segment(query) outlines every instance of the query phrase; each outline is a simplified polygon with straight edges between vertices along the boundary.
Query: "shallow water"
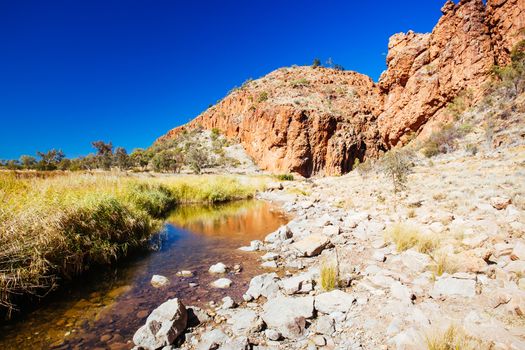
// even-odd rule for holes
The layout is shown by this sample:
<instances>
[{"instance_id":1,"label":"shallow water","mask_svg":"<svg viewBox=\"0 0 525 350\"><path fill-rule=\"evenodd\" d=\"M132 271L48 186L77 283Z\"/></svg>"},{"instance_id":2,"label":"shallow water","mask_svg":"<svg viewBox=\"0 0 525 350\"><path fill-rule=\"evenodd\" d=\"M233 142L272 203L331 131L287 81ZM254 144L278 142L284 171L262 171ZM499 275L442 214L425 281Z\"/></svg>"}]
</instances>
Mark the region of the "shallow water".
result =
<instances>
[{"instance_id":1,"label":"shallow water","mask_svg":"<svg viewBox=\"0 0 525 350\"><path fill-rule=\"evenodd\" d=\"M38 308L18 321L0 327L0 349L129 349L133 346L131 339L136 329L140 327L153 309L169 298L180 297L186 305L203 305L212 300L218 302L227 294L239 302L252 276L263 272L257 254L244 252L237 249L255 239L260 239L286 222L286 217L278 210L265 202L255 201L244 201L216 206L192 206L182 207L173 212L167 221L164 238L157 251L136 256L108 270L92 272L58 293L45 300ZM210 288L209 284L220 276L208 274L208 267L218 262L222 262L229 266L240 263L244 270L239 274L228 273L227 277L233 281L232 287L224 290ZM159 274L170 278L170 286L157 290L149 284L152 274ZM195 277L187 278L176 277L176 273L181 270L191 270ZM198 283L198 287L190 287L189 282Z\"/></svg>"}]
</instances>

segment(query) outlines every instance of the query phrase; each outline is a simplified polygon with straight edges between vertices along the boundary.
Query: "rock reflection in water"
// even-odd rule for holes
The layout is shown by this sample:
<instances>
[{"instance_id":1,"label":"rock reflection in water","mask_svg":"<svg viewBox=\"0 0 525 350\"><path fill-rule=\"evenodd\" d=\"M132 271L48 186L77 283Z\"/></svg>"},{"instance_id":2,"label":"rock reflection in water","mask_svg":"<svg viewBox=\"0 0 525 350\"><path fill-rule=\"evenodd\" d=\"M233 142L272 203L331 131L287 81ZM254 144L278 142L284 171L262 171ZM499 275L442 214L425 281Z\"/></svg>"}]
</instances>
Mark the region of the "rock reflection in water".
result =
<instances>
[{"instance_id":1,"label":"rock reflection in water","mask_svg":"<svg viewBox=\"0 0 525 350\"><path fill-rule=\"evenodd\" d=\"M260 239L286 222L285 216L266 202L254 201L242 201L216 206L186 206L178 208L167 220L165 237L158 252L130 259L108 271L90 273L65 291L43 302L43 305L23 319L0 328L0 349L45 349L49 348L66 349L106 348L115 349L128 349L132 347L130 341L135 330L143 324L150 311L169 298L179 297L188 305L203 305L211 300L218 301L228 294L239 301L252 276L261 272L257 254L243 252L237 249L255 239ZM233 281L232 287L226 290L212 289L209 284L221 276L208 274L208 268L219 261L231 266L240 262L244 270L239 274L228 273L227 277ZM170 286L157 290L149 284L152 274L160 274L170 279ZM191 270L195 276L188 278L177 277L176 273L181 270ZM189 282L199 284L190 288Z\"/></svg>"}]
</instances>

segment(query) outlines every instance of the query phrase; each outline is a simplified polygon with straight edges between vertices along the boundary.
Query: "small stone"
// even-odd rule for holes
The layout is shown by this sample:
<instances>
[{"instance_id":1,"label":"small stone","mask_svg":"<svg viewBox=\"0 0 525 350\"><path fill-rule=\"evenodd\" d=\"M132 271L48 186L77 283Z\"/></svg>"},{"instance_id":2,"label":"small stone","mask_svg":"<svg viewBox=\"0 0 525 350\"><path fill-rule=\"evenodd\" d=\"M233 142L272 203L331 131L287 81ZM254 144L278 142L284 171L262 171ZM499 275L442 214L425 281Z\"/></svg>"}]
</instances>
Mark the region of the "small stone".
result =
<instances>
[{"instance_id":1,"label":"small stone","mask_svg":"<svg viewBox=\"0 0 525 350\"><path fill-rule=\"evenodd\" d=\"M181 270L183 271L178 271L176 274L176 276L181 277L193 277L193 273L191 271L187 270Z\"/></svg>"},{"instance_id":2,"label":"small stone","mask_svg":"<svg viewBox=\"0 0 525 350\"><path fill-rule=\"evenodd\" d=\"M163 276L159 275L153 275L150 282L153 287L156 288L160 288L168 286L170 282L169 279Z\"/></svg>"},{"instance_id":3,"label":"small stone","mask_svg":"<svg viewBox=\"0 0 525 350\"><path fill-rule=\"evenodd\" d=\"M270 261L277 260L279 258L279 254L274 253L270 252L269 252L265 254L260 258L264 261Z\"/></svg>"},{"instance_id":4,"label":"small stone","mask_svg":"<svg viewBox=\"0 0 525 350\"><path fill-rule=\"evenodd\" d=\"M329 314L336 311L343 312L348 312L351 308L356 298L351 294L344 292L340 290L333 290L333 291L320 294L315 297L315 308L319 313Z\"/></svg>"},{"instance_id":5,"label":"small stone","mask_svg":"<svg viewBox=\"0 0 525 350\"><path fill-rule=\"evenodd\" d=\"M328 225L330 226L325 226L322 231L323 235L330 236L334 236L339 235L340 231L340 227L336 225Z\"/></svg>"},{"instance_id":6,"label":"small stone","mask_svg":"<svg viewBox=\"0 0 525 350\"><path fill-rule=\"evenodd\" d=\"M264 268L276 269L278 267L276 262L274 261L268 261L264 262L260 265Z\"/></svg>"},{"instance_id":7,"label":"small stone","mask_svg":"<svg viewBox=\"0 0 525 350\"><path fill-rule=\"evenodd\" d=\"M214 265L213 265L209 268L209 272L215 274L221 274L226 273L226 265L220 262Z\"/></svg>"},{"instance_id":8,"label":"small stone","mask_svg":"<svg viewBox=\"0 0 525 350\"><path fill-rule=\"evenodd\" d=\"M266 329L265 332L264 332L267 339L272 341L276 341L280 340L282 336L281 335L279 332L273 329Z\"/></svg>"},{"instance_id":9,"label":"small stone","mask_svg":"<svg viewBox=\"0 0 525 350\"><path fill-rule=\"evenodd\" d=\"M236 303L235 302L231 297L227 296L222 299L222 302L221 309L230 309L236 307Z\"/></svg>"},{"instance_id":10,"label":"small stone","mask_svg":"<svg viewBox=\"0 0 525 350\"><path fill-rule=\"evenodd\" d=\"M198 286L198 283L195 283L192 282L188 283L188 285L190 288L194 288Z\"/></svg>"},{"instance_id":11,"label":"small stone","mask_svg":"<svg viewBox=\"0 0 525 350\"><path fill-rule=\"evenodd\" d=\"M386 259L385 254L380 251L375 251L372 257L375 261L382 262L384 262Z\"/></svg>"},{"instance_id":12,"label":"small stone","mask_svg":"<svg viewBox=\"0 0 525 350\"><path fill-rule=\"evenodd\" d=\"M511 198L505 197L494 197L490 198L490 203L495 209L500 210L506 209L512 201L511 202Z\"/></svg>"},{"instance_id":13,"label":"small stone","mask_svg":"<svg viewBox=\"0 0 525 350\"><path fill-rule=\"evenodd\" d=\"M211 283L211 286L215 288L224 289L228 288L231 286L232 282L230 279L226 278L221 278Z\"/></svg>"},{"instance_id":14,"label":"small stone","mask_svg":"<svg viewBox=\"0 0 525 350\"><path fill-rule=\"evenodd\" d=\"M324 336L320 335L316 335L312 337L312 340L316 346L321 347L326 345L326 340Z\"/></svg>"}]
</instances>

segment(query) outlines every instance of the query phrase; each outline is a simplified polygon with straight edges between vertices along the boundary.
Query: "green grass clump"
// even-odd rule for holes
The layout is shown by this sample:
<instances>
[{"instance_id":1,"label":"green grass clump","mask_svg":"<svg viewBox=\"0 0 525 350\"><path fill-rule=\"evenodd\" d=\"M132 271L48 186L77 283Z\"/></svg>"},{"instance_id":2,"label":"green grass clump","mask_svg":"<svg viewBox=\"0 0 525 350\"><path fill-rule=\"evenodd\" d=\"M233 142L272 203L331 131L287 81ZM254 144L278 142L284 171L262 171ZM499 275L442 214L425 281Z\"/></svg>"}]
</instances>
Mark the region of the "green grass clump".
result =
<instances>
[{"instance_id":1,"label":"green grass clump","mask_svg":"<svg viewBox=\"0 0 525 350\"><path fill-rule=\"evenodd\" d=\"M321 265L320 270L320 282L321 286L324 291L329 291L335 289L337 286L337 268L335 264L331 263L326 263L326 262Z\"/></svg>"},{"instance_id":2,"label":"green grass clump","mask_svg":"<svg viewBox=\"0 0 525 350\"><path fill-rule=\"evenodd\" d=\"M411 248L416 248L419 252L428 253L434 250L438 245L437 239L428 235L421 233L420 230L415 227L400 223L392 225L385 230L385 239L395 244L398 251L404 251Z\"/></svg>"},{"instance_id":3,"label":"green grass clump","mask_svg":"<svg viewBox=\"0 0 525 350\"><path fill-rule=\"evenodd\" d=\"M139 178L101 174L65 173L59 176L45 177L34 177L28 172L22 175L6 172L0 174L0 314L4 311L9 315L18 296L45 293L56 286L61 279L74 277L95 264L108 264L127 254L130 250L148 246L149 239L161 228L163 218L176 204L189 203L210 203L249 198L265 185L262 181L249 178L235 178L223 176L200 176L153 178Z\"/></svg>"},{"instance_id":4,"label":"green grass clump","mask_svg":"<svg viewBox=\"0 0 525 350\"><path fill-rule=\"evenodd\" d=\"M293 174L279 174L274 176L281 181L293 181L294 179L294 178Z\"/></svg>"}]
</instances>

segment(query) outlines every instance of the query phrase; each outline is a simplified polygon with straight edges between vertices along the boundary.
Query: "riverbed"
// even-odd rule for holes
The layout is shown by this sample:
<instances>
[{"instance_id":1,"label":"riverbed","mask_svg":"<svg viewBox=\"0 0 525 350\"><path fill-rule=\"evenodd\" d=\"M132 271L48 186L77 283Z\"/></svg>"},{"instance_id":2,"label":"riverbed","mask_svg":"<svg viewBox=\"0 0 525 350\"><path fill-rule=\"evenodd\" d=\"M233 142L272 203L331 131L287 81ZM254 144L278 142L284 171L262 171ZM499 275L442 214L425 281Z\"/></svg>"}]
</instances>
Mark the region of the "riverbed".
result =
<instances>
[{"instance_id":1,"label":"riverbed","mask_svg":"<svg viewBox=\"0 0 525 350\"><path fill-rule=\"evenodd\" d=\"M252 277L265 271L260 267L259 254L238 250L239 246L248 245L251 240L260 239L287 222L286 216L277 208L266 202L251 200L211 206L183 206L174 211L167 220L163 231L153 243L156 250L135 255L108 269L92 271L41 302L36 308L16 321L0 327L0 349L129 349L133 347L131 340L134 333L143 323L152 310L168 299L178 297L187 305L205 306L211 301L219 302L225 296L231 296L235 301L240 301ZM230 272L225 275L213 275L208 272L209 266L221 262L230 267L236 264L242 264L242 271L238 273ZM153 274L165 276L171 281L165 288L155 288L149 283ZM214 289L209 284L220 277L227 277L234 282L229 289ZM178 277L177 272L183 270L192 271L194 277Z\"/></svg>"}]
</instances>

